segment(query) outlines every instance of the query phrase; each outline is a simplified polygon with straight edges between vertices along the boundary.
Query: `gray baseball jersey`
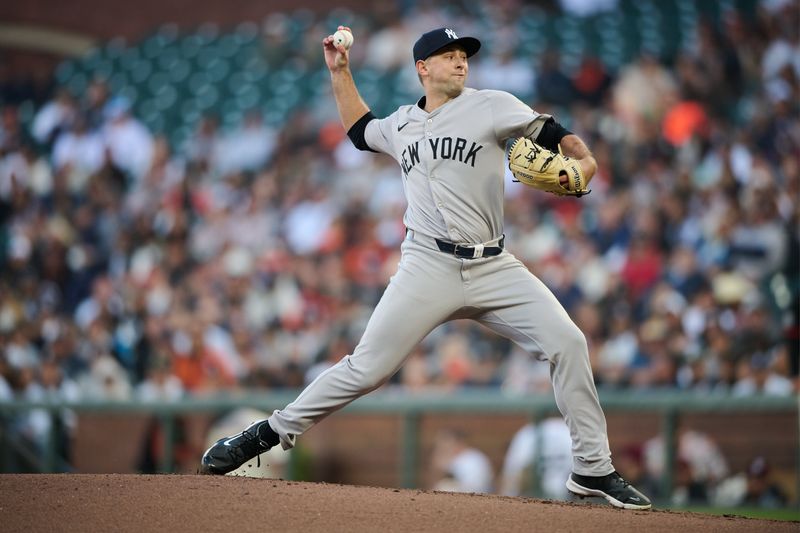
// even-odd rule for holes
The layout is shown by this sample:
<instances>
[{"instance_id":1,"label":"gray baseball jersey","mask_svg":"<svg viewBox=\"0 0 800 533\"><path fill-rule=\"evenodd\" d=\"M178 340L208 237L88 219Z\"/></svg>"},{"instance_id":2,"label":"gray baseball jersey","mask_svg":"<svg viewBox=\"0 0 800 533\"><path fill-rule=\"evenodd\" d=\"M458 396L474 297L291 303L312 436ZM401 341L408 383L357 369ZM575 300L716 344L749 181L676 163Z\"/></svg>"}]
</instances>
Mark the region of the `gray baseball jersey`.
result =
<instances>
[{"instance_id":1,"label":"gray baseball jersey","mask_svg":"<svg viewBox=\"0 0 800 533\"><path fill-rule=\"evenodd\" d=\"M365 138L370 147L393 157L401 167L408 206L404 219L406 227L426 235L457 243L484 243L500 237L503 233L505 145L507 139L524 136L535 139L549 115L539 114L511 94L501 91L465 88L461 95L430 113L426 112L417 105L405 105L384 119L370 121L365 132Z\"/></svg>"},{"instance_id":2,"label":"gray baseball jersey","mask_svg":"<svg viewBox=\"0 0 800 533\"><path fill-rule=\"evenodd\" d=\"M538 114L510 94L499 91L464 89L463 93L429 113L418 105L404 106L385 119L369 121L363 135L369 147L393 156L400 165L408 206L404 221L409 229L396 272L375 309L354 352L316 378L289 406L274 412L269 421L285 448L293 447L296 437L336 410L385 383L398 370L416 344L439 324L457 318L470 318L515 342L534 357L550 362L555 400L569 427L572 443L574 473L599 477L613 472L604 419L593 381L586 340L550 290L507 250L490 257L481 255L485 246L497 246L503 232L505 140L522 135L536 139L547 116ZM481 253L466 259L441 251L435 240L475 246Z\"/></svg>"}]
</instances>

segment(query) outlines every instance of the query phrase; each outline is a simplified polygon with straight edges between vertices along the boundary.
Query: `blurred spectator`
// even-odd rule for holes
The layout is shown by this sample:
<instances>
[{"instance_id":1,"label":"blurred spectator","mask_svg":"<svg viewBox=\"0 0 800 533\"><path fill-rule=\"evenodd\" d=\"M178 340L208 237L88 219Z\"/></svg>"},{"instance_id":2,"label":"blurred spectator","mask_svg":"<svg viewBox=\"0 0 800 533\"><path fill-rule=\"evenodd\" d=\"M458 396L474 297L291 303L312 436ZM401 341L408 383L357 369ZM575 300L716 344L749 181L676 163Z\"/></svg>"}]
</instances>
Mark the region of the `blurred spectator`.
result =
<instances>
[{"instance_id":1,"label":"blurred spectator","mask_svg":"<svg viewBox=\"0 0 800 533\"><path fill-rule=\"evenodd\" d=\"M335 206L324 188L317 188L309 191L307 197L292 207L287 214L284 225L287 240L293 252L299 255L305 255L322 250L333 236L331 232L336 216Z\"/></svg>"},{"instance_id":2,"label":"blurred spectator","mask_svg":"<svg viewBox=\"0 0 800 533\"><path fill-rule=\"evenodd\" d=\"M375 12L376 18L385 23L371 37L366 45L366 65L379 70L394 70L404 66L413 64L413 57L409 52L418 33L412 33L405 23L403 17L393 11L397 9L396 4L386 3Z\"/></svg>"},{"instance_id":3,"label":"blurred spectator","mask_svg":"<svg viewBox=\"0 0 800 533\"><path fill-rule=\"evenodd\" d=\"M463 386L469 383L474 369L474 355L471 350L468 341L464 336L451 333L438 342L439 360L439 374L441 383L446 389L453 390Z\"/></svg>"},{"instance_id":4,"label":"blurred spectator","mask_svg":"<svg viewBox=\"0 0 800 533\"><path fill-rule=\"evenodd\" d=\"M566 500L569 496L565 483L572 471L573 462L572 455L572 442L569 430L561 415L546 418L537 423L526 424L514 435L505 456L499 483L499 494L510 496L529 495L541 496L549 499Z\"/></svg>"},{"instance_id":5,"label":"blurred spectator","mask_svg":"<svg viewBox=\"0 0 800 533\"><path fill-rule=\"evenodd\" d=\"M73 120L71 127L58 136L53 147L53 166L55 171L69 176L70 190L79 193L85 189L91 176L99 172L105 163L106 159L104 140L98 132L90 130L86 120L82 115Z\"/></svg>"},{"instance_id":6,"label":"blurred spectator","mask_svg":"<svg viewBox=\"0 0 800 533\"><path fill-rule=\"evenodd\" d=\"M100 354L92 361L88 373L84 375L80 382L83 397L96 400L113 401L130 400L132 393L130 382L126 373L119 363L110 354Z\"/></svg>"},{"instance_id":7,"label":"blurred spectator","mask_svg":"<svg viewBox=\"0 0 800 533\"><path fill-rule=\"evenodd\" d=\"M628 289L632 302L638 301L656 282L662 276L663 266L663 261L658 245L653 238L645 234L636 234L630 243L621 272L624 282Z\"/></svg>"},{"instance_id":8,"label":"blurred spectator","mask_svg":"<svg viewBox=\"0 0 800 533\"><path fill-rule=\"evenodd\" d=\"M601 104L605 98L606 94L612 83L612 79L605 66L596 56L589 56L584 58L580 66L573 76L572 83L578 100L584 101L590 105L595 106Z\"/></svg>"},{"instance_id":9,"label":"blurred spectator","mask_svg":"<svg viewBox=\"0 0 800 533\"><path fill-rule=\"evenodd\" d=\"M427 360L421 345L417 345L407 359L400 371L400 383L405 391L412 392L422 390L432 387L432 382L431 377L433 373L430 369L430 364Z\"/></svg>"},{"instance_id":10,"label":"blurred spectator","mask_svg":"<svg viewBox=\"0 0 800 533\"><path fill-rule=\"evenodd\" d=\"M326 370L334 365L343 357L352 351L353 347L345 335L339 335L323 348L316 363L307 370L304 381L307 386L318 376Z\"/></svg>"},{"instance_id":11,"label":"blurred spectator","mask_svg":"<svg viewBox=\"0 0 800 533\"><path fill-rule=\"evenodd\" d=\"M613 11L618 7L618 0L559 0L559 3L563 10L580 17L588 17L599 13Z\"/></svg>"},{"instance_id":12,"label":"blurred spectator","mask_svg":"<svg viewBox=\"0 0 800 533\"><path fill-rule=\"evenodd\" d=\"M562 71L560 63L560 55L556 49L548 49L541 55L541 65L536 71L536 94L539 105L543 104L547 104L559 106L567 106L572 103L574 96L574 90L571 79Z\"/></svg>"},{"instance_id":13,"label":"blurred spectator","mask_svg":"<svg viewBox=\"0 0 800 533\"><path fill-rule=\"evenodd\" d=\"M196 129L193 135L188 138L183 148L183 152L189 162L196 164L201 168L209 169L214 155L220 151L217 146L220 141L218 118L213 115L205 115L197 122Z\"/></svg>"},{"instance_id":14,"label":"blurred spectator","mask_svg":"<svg viewBox=\"0 0 800 533\"><path fill-rule=\"evenodd\" d=\"M138 181L149 170L153 155L153 137L149 130L137 119L131 115L131 103L123 97L116 97L108 103L105 109L106 122L103 128L103 135L106 141L110 162L127 174L132 182Z\"/></svg>"},{"instance_id":15,"label":"blurred spectator","mask_svg":"<svg viewBox=\"0 0 800 533\"><path fill-rule=\"evenodd\" d=\"M613 99L615 111L628 129L629 140L634 143L646 140L649 125L660 124L666 111L675 100L676 94L676 87L674 76L651 55L643 54L637 61L625 67L620 74L613 87Z\"/></svg>"},{"instance_id":16,"label":"blurred spectator","mask_svg":"<svg viewBox=\"0 0 800 533\"><path fill-rule=\"evenodd\" d=\"M696 135L704 136L707 134L708 120L705 109L697 102L688 100L684 100L677 103L668 109L665 115L662 127L664 138L675 146L680 146L692 139Z\"/></svg>"},{"instance_id":17,"label":"blurred spectator","mask_svg":"<svg viewBox=\"0 0 800 533\"><path fill-rule=\"evenodd\" d=\"M71 458L71 442L77 427L77 415L69 409L61 409L54 418L47 409L34 409L19 416L11 429L19 433L27 442L34 445L36 450L43 452L46 448L52 431L56 431L56 450L59 458L65 460L68 464ZM83 395L78 385L62 375L61 369L54 360L44 361L37 372L31 367L18 369L17 384L21 398L33 402L51 402L58 404L78 401ZM62 465L57 468L62 471Z\"/></svg>"},{"instance_id":18,"label":"blurred spectator","mask_svg":"<svg viewBox=\"0 0 800 533\"><path fill-rule=\"evenodd\" d=\"M680 505L706 503L717 484L727 476L729 471L727 462L715 442L707 435L680 424L676 434L677 440L676 467L674 493L667 496L673 504ZM648 440L644 445L644 462L648 476L655 480L661 479L664 472L664 438L659 435Z\"/></svg>"},{"instance_id":19,"label":"blurred spectator","mask_svg":"<svg viewBox=\"0 0 800 533\"><path fill-rule=\"evenodd\" d=\"M64 88L59 88L53 99L48 102L38 110L33 120L31 127L31 134L36 141L41 144L50 146L59 134L69 129L77 115L76 103L70 92Z\"/></svg>"},{"instance_id":20,"label":"blurred spectator","mask_svg":"<svg viewBox=\"0 0 800 533\"><path fill-rule=\"evenodd\" d=\"M775 480L769 464L764 456L757 456L751 460L746 471L738 473L722 481L714 493L713 504L718 507L731 507L744 506L776 509L784 507L788 502L788 498L783 488Z\"/></svg>"},{"instance_id":21,"label":"blurred spectator","mask_svg":"<svg viewBox=\"0 0 800 533\"><path fill-rule=\"evenodd\" d=\"M145 379L138 384L136 388L135 394L138 400L147 402L162 401L172 401L180 399L183 395L183 386L180 379L172 373L169 367L169 362L164 360L157 360L152 363L150 368L146 374Z\"/></svg>"},{"instance_id":22,"label":"blurred spectator","mask_svg":"<svg viewBox=\"0 0 800 533\"><path fill-rule=\"evenodd\" d=\"M484 57L469 73L470 85L478 89L489 88L507 91L524 100L535 100L536 78L530 62L526 62L514 55L513 43L498 43L488 57Z\"/></svg>"},{"instance_id":23,"label":"blurred spectator","mask_svg":"<svg viewBox=\"0 0 800 533\"><path fill-rule=\"evenodd\" d=\"M84 118L89 129L94 130L98 130L102 128L106 119L106 106L108 105L110 97L110 90L105 80L101 78L95 78L91 82L86 90L85 98L81 107L81 113Z\"/></svg>"},{"instance_id":24,"label":"blurred spectator","mask_svg":"<svg viewBox=\"0 0 800 533\"><path fill-rule=\"evenodd\" d=\"M734 396L770 395L775 396L791 396L794 389L792 382L785 376L774 371L774 361L777 350L773 349L768 352L756 352L747 360L742 360L741 373L731 391Z\"/></svg>"},{"instance_id":25,"label":"blurred spectator","mask_svg":"<svg viewBox=\"0 0 800 533\"><path fill-rule=\"evenodd\" d=\"M223 351L210 345L209 330L204 332L202 324L195 323L188 326L188 331L181 329L173 333L172 347L174 355L174 372L186 390L196 393L204 393L217 391L223 388L231 387L237 382L232 368L224 360Z\"/></svg>"},{"instance_id":26,"label":"blurred spectator","mask_svg":"<svg viewBox=\"0 0 800 533\"><path fill-rule=\"evenodd\" d=\"M0 155L13 152L20 149L25 145L28 138L27 132L23 130L19 117L19 113L17 107L8 106L0 107Z\"/></svg>"},{"instance_id":27,"label":"blurred spectator","mask_svg":"<svg viewBox=\"0 0 800 533\"><path fill-rule=\"evenodd\" d=\"M247 113L240 126L236 129L228 132L210 146L213 150L213 167L221 175L241 171L254 171L263 167L268 163L276 148L277 136L273 130L264 124L261 114L257 110ZM213 134L213 122L207 122L196 139L199 144L192 148L197 150L209 147L209 136Z\"/></svg>"},{"instance_id":28,"label":"blurred spectator","mask_svg":"<svg viewBox=\"0 0 800 533\"><path fill-rule=\"evenodd\" d=\"M456 430L441 430L436 435L433 446L431 461L433 473L437 476L432 488L440 491L459 492L492 493L494 473L491 464L487 456L479 450L468 445L464 434Z\"/></svg>"}]
</instances>

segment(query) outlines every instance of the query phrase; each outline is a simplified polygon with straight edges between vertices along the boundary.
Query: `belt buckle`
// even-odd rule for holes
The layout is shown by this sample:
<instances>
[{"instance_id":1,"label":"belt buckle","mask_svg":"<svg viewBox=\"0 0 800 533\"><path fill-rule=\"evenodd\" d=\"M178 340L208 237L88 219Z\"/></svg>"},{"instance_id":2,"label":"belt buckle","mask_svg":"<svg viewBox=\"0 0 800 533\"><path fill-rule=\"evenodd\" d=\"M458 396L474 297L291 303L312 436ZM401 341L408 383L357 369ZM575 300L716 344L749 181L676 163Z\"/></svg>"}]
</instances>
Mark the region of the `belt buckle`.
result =
<instances>
[{"instance_id":1,"label":"belt buckle","mask_svg":"<svg viewBox=\"0 0 800 533\"><path fill-rule=\"evenodd\" d=\"M483 256L485 245L481 244L466 246L455 244L454 247L453 254L458 257L462 257L474 259L479 258ZM459 255L459 250L467 251L467 253L472 255Z\"/></svg>"}]
</instances>

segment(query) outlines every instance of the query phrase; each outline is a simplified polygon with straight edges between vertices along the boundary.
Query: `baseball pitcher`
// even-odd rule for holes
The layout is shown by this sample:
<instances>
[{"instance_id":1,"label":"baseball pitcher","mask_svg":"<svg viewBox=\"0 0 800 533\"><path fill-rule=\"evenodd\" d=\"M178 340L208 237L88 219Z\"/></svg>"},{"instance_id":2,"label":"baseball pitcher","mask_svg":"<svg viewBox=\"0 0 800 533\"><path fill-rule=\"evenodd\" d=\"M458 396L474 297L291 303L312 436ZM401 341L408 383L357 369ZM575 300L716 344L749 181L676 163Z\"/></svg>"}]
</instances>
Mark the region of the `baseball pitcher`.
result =
<instances>
[{"instance_id":1,"label":"baseball pitcher","mask_svg":"<svg viewBox=\"0 0 800 533\"><path fill-rule=\"evenodd\" d=\"M337 33L323 39L323 48L340 117L351 141L358 149L387 153L398 162L408 205L404 220L407 230L400 261L354 352L318 377L291 404L233 436L221 439L204 453L201 464L202 473L225 474L279 443L286 449L293 447L296 437L333 412L381 386L401 367L413 347L437 326L452 319L469 318L514 341L532 356L549 362L556 402L571 432L573 462L572 473L566 481L567 488L578 495L603 497L616 507L649 510L651 501L617 474L611 461L604 415L594 385L585 338L549 289L503 246L504 173L507 141L516 140L508 157L510 168L520 182L555 194L579 196L588 192L586 187L597 166L585 143L549 116L538 113L507 92L467 88L468 60L482 46L476 38L459 36L450 28L439 28L422 35L413 47L413 60L425 94L417 103L403 106L386 118L376 118L359 95L349 65L350 30L339 26Z\"/></svg>"}]
</instances>

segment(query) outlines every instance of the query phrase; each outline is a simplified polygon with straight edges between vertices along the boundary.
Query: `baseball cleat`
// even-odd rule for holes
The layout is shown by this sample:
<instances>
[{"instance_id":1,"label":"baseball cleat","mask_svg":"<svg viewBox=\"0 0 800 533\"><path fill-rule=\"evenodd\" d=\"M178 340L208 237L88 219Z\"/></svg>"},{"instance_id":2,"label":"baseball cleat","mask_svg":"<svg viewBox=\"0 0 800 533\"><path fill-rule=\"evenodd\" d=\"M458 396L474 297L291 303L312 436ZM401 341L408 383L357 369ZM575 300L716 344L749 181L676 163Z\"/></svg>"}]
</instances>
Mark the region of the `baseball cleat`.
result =
<instances>
[{"instance_id":1,"label":"baseball cleat","mask_svg":"<svg viewBox=\"0 0 800 533\"><path fill-rule=\"evenodd\" d=\"M619 508L639 510L646 510L651 508L651 501L616 472L603 476L596 477L579 475L572 473L566 483L567 490L581 497L593 496L605 498L612 505Z\"/></svg>"},{"instance_id":2,"label":"baseball cleat","mask_svg":"<svg viewBox=\"0 0 800 533\"><path fill-rule=\"evenodd\" d=\"M199 470L199 474L223 475L235 470L251 459L267 451L279 442L278 436L271 428L266 419L252 424L238 434L220 439L203 454Z\"/></svg>"}]
</instances>

